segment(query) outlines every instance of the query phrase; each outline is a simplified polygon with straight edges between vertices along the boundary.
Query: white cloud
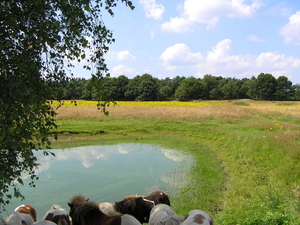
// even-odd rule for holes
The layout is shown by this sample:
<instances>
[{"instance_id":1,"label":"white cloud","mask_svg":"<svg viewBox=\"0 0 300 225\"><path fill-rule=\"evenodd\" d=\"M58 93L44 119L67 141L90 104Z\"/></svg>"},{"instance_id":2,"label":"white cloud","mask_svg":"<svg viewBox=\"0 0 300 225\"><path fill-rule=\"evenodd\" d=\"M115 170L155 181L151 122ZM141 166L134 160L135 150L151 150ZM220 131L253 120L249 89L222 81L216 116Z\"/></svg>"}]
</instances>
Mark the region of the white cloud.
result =
<instances>
[{"instance_id":1,"label":"white cloud","mask_svg":"<svg viewBox=\"0 0 300 225\"><path fill-rule=\"evenodd\" d=\"M128 77L132 77L137 75L138 73L135 69L127 67L128 66L123 65L119 65L115 67L112 70L111 75L112 77L116 77L122 75L124 75Z\"/></svg>"},{"instance_id":2,"label":"white cloud","mask_svg":"<svg viewBox=\"0 0 300 225\"><path fill-rule=\"evenodd\" d=\"M261 53L256 59L256 64L258 68L269 68L279 70L277 69L284 70L288 70L294 68L300 68L300 60L299 58L295 58L291 56L288 57L284 54L279 54L271 52L264 52L266 53Z\"/></svg>"},{"instance_id":3,"label":"white cloud","mask_svg":"<svg viewBox=\"0 0 300 225\"><path fill-rule=\"evenodd\" d=\"M265 41L259 38L255 35L249 35L247 38L248 40L256 42L263 42Z\"/></svg>"},{"instance_id":4,"label":"white cloud","mask_svg":"<svg viewBox=\"0 0 300 225\"><path fill-rule=\"evenodd\" d=\"M118 54L118 60L128 60L133 61L131 60L136 60L136 57L129 53L129 51L120 51Z\"/></svg>"},{"instance_id":5,"label":"white cloud","mask_svg":"<svg viewBox=\"0 0 300 225\"><path fill-rule=\"evenodd\" d=\"M202 57L200 52L196 53L192 53L189 48L188 46L183 43L179 43L168 48L160 55L160 59L163 60L163 64L168 70L175 71L180 69L183 65L192 64L196 63L199 59L200 61Z\"/></svg>"},{"instance_id":6,"label":"white cloud","mask_svg":"<svg viewBox=\"0 0 300 225\"><path fill-rule=\"evenodd\" d=\"M189 24L190 26L191 22L185 18L181 17L173 17L175 18L170 18L170 21L168 22L163 23L161 26L162 29L167 31L176 32L178 33L190 31Z\"/></svg>"},{"instance_id":7,"label":"white cloud","mask_svg":"<svg viewBox=\"0 0 300 225\"><path fill-rule=\"evenodd\" d=\"M221 41L215 46L212 51L208 52L206 60L209 63L219 63L228 62L230 57L229 57L228 53L230 49L231 41L230 39L226 39Z\"/></svg>"},{"instance_id":8,"label":"white cloud","mask_svg":"<svg viewBox=\"0 0 300 225\"><path fill-rule=\"evenodd\" d=\"M243 77L257 75L261 72L267 71L269 73L274 73L274 76L277 75L289 76L290 72L296 69L300 69L300 58L296 58L291 56L287 56L284 54L280 54L272 52L264 52L258 55L230 55L230 48L232 43L230 39L224 39L204 55L199 52L193 53L187 45L180 43L174 45L168 48L161 54L160 58L163 62L162 65L169 71L187 70L189 69L195 71L195 74L200 77L206 74L214 74L214 76L235 77Z\"/></svg>"},{"instance_id":9,"label":"white cloud","mask_svg":"<svg viewBox=\"0 0 300 225\"><path fill-rule=\"evenodd\" d=\"M155 0L142 0L138 1L143 5L143 7L146 12L146 17L148 18L152 18L156 20L160 20L162 17L163 12L164 14L164 6L161 4L156 4Z\"/></svg>"},{"instance_id":10,"label":"white cloud","mask_svg":"<svg viewBox=\"0 0 300 225\"><path fill-rule=\"evenodd\" d=\"M280 34L285 37L285 44L289 44L294 43L297 45L300 45L300 11L297 11L296 13L292 15L289 19L289 23L288 23L280 29Z\"/></svg>"},{"instance_id":11,"label":"white cloud","mask_svg":"<svg viewBox=\"0 0 300 225\"><path fill-rule=\"evenodd\" d=\"M250 5L245 3L244 4L244 0L219 0L209 1L189 0L185 0L185 1L182 7L183 12L181 17L176 17L176 21L174 18L170 18L170 22L164 24L163 28L170 31L179 32L175 29L170 29L176 25L173 24L182 24L178 21L184 21L185 25L189 25L193 22L207 24L207 28L213 28L217 24L219 20L222 16L229 17L248 17L254 14L256 10L260 8L262 4L260 0L252 0ZM185 31L188 29L186 28L181 31Z\"/></svg>"}]
</instances>

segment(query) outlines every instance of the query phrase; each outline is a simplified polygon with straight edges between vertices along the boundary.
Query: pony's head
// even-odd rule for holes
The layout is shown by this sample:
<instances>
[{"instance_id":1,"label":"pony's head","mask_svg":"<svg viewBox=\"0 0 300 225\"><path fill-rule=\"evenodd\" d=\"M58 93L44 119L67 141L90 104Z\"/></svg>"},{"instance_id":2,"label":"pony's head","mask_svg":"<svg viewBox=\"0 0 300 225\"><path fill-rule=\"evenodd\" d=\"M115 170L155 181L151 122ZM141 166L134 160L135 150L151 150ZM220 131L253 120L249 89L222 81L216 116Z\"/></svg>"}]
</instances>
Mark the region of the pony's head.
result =
<instances>
[{"instance_id":1,"label":"pony's head","mask_svg":"<svg viewBox=\"0 0 300 225\"><path fill-rule=\"evenodd\" d=\"M149 200L154 201L155 205L160 204L165 204L170 206L171 205L170 202L168 195L161 191L155 191L149 194L149 195L144 197L144 198Z\"/></svg>"},{"instance_id":2,"label":"pony's head","mask_svg":"<svg viewBox=\"0 0 300 225\"><path fill-rule=\"evenodd\" d=\"M68 204L70 208L70 212L69 214L72 218L72 214L74 213L74 211L76 208L77 207L86 203L90 200L89 199L85 199L83 195L77 195L73 196L71 200Z\"/></svg>"},{"instance_id":3,"label":"pony's head","mask_svg":"<svg viewBox=\"0 0 300 225\"><path fill-rule=\"evenodd\" d=\"M94 224L98 220L95 218L98 218L104 215L101 211L96 203L91 201L85 201L85 202L81 204L73 205L73 207L70 212L70 216L72 219L72 224L75 225Z\"/></svg>"}]
</instances>

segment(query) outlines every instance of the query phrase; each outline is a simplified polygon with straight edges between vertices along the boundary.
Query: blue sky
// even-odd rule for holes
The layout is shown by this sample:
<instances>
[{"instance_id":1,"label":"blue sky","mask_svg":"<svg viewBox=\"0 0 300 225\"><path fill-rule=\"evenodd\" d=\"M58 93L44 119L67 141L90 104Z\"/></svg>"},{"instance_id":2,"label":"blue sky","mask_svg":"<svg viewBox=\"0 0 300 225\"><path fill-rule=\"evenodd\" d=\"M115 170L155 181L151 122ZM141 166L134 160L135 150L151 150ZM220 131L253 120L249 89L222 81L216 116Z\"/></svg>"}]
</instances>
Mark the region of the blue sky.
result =
<instances>
[{"instance_id":1,"label":"blue sky","mask_svg":"<svg viewBox=\"0 0 300 225\"><path fill-rule=\"evenodd\" d=\"M281 1L277 0L144 0L131 0L136 7L133 11L120 2L114 10L115 16L111 17L107 12L103 12L103 20L106 26L113 31L116 42L111 45L108 53L105 58L112 77L124 75L130 78L147 73L160 79L168 77L183 76L188 77L192 76L202 78L206 73L215 76L229 77L241 79L259 75L261 73L271 73L274 77L285 76L295 84L300 82L300 0ZM74 72L76 77L90 78L90 74L77 68Z\"/></svg>"}]
</instances>

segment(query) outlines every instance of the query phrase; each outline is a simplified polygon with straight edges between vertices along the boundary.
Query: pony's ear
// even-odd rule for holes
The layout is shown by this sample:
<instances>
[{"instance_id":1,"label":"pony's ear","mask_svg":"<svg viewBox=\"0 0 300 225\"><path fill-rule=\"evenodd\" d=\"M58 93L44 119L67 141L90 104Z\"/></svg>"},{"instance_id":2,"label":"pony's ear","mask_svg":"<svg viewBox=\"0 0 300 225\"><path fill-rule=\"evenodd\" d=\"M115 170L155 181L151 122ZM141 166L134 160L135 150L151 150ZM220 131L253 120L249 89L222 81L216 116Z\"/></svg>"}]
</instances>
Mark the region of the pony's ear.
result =
<instances>
[{"instance_id":1,"label":"pony's ear","mask_svg":"<svg viewBox=\"0 0 300 225\"><path fill-rule=\"evenodd\" d=\"M89 201L89 197L88 199L85 200L88 201Z\"/></svg>"},{"instance_id":2,"label":"pony's ear","mask_svg":"<svg viewBox=\"0 0 300 225\"><path fill-rule=\"evenodd\" d=\"M74 204L70 203L68 203L68 206L71 208L73 208Z\"/></svg>"}]
</instances>

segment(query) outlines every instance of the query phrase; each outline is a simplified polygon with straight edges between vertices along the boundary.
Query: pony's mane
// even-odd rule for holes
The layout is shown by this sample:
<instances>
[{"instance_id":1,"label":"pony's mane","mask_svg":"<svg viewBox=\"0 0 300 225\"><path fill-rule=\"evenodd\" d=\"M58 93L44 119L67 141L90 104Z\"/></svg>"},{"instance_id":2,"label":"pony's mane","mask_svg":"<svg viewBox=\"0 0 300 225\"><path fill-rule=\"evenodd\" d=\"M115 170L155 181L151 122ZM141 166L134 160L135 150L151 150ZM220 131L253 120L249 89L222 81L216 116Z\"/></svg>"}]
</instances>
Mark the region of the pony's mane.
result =
<instances>
[{"instance_id":1,"label":"pony's mane","mask_svg":"<svg viewBox=\"0 0 300 225\"><path fill-rule=\"evenodd\" d=\"M127 209L126 212L129 209L134 210L136 206L136 199L140 197L137 196L128 196L124 198L120 201L115 203L115 206L117 211L121 211L126 208ZM141 197L142 199L142 196Z\"/></svg>"},{"instance_id":2,"label":"pony's mane","mask_svg":"<svg viewBox=\"0 0 300 225\"><path fill-rule=\"evenodd\" d=\"M78 205L86 203L87 201L84 197L83 195L77 195L73 196L73 197L70 202L70 203L74 205Z\"/></svg>"},{"instance_id":3,"label":"pony's mane","mask_svg":"<svg viewBox=\"0 0 300 225\"><path fill-rule=\"evenodd\" d=\"M52 205L50 209L50 211L59 210L66 210L60 207L62 206L57 205Z\"/></svg>"},{"instance_id":4,"label":"pony's mane","mask_svg":"<svg viewBox=\"0 0 300 225\"><path fill-rule=\"evenodd\" d=\"M109 216L123 215L122 214L122 213L116 211L116 210L115 206L111 203L107 202L104 202L99 204L99 209L105 214Z\"/></svg>"},{"instance_id":5,"label":"pony's mane","mask_svg":"<svg viewBox=\"0 0 300 225\"><path fill-rule=\"evenodd\" d=\"M45 220L49 220L53 221L53 217L60 216L62 216L63 215L68 217L68 214L66 210L62 208L58 205L52 205L51 207L46 213L42 219Z\"/></svg>"},{"instance_id":6,"label":"pony's mane","mask_svg":"<svg viewBox=\"0 0 300 225\"><path fill-rule=\"evenodd\" d=\"M96 203L92 201L85 201L85 203L77 205L74 212L72 219L74 221L84 221L84 218L88 218L94 213L104 214L99 208L97 203Z\"/></svg>"},{"instance_id":7,"label":"pony's mane","mask_svg":"<svg viewBox=\"0 0 300 225\"><path fill-rule=\"evenodd\" d=\"M134 198L143 197L142 195L129 195L125 197L121 200L125 200Z\"/></svg>"}]
</instances>

